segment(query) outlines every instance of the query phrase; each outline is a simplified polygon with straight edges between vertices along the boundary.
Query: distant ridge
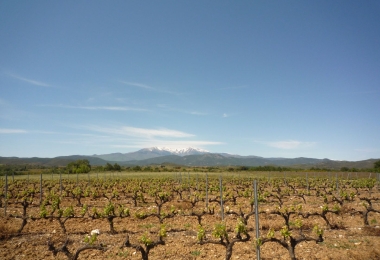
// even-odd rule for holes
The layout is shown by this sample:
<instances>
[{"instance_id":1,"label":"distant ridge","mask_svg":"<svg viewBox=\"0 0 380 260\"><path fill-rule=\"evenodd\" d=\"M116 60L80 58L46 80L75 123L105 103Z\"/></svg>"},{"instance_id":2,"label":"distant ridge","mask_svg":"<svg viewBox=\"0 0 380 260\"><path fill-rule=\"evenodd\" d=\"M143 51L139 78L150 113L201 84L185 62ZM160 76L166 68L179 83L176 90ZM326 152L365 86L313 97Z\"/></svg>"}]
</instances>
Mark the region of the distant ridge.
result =
<instances>
[{"instance_id":1,"label":"distant ridge","mask_svg":"<svg viewBox=\"0 0 380 260\"><path fill-rule=\"evenodd\" d=\"M15 165L27 164L49 166L64 166L73 161L81 159L88 159L91 165L104 165L108 163L112 164L117 163L123 166L142 166L163 164L167 163L185 166L246 166L250 167L265 166L280 166L304 168L309 168L313 167L333 169L340 169L343 167L362 169L368 168L373 168L374 162L380 159L371 159L359 161L339 161L327 159L320 159L300 157L298 158L267 158L256 156L247 156L235 155L224 153L211 153L205 150L190 147L182 149L174 149L155 147L141 149L135 152L127 153L115 153L87 156L83 155L61 156L53 158L40 158L36 157L30 158L6 157L0 157L0 164L10 164Z\"/></svg>"},{"instance_id":2,"label":"distant ridge","mask_svg":"<svg viewBox=\"0 0 380 260\"><path fill-rule=\"evenodd\" d=\"M146 148L139 150L135 152L125 153L124 154L120 153L115 153L99 155L92 155L99 158L106 160L120 162L132 161L139 160L143 160L158 157L170 155L184 156L189 155L201 154L208 153L208 151L202 149L189 147L180 149L174 149L163 147L149 147L151 148Z\"/></svg>"},{"instance_id":3,"label":"distant ridge","mask_svg":"<svg viewBox=\"0 0 380 260\"><path fill-rule=\"evenodd\" d=\"M35 165L40 165L49 167L56 166L65 166L69 163L77 160L81 160L85 159L89 160L89 161L91 165L104 165L108 162L104 160L99 158L89 156L73 155L71 156L62 156L51 158L42 158L34 157L30 158L8 157L0 157L0 164L20 165L24 164Z\"/></svg>"}]
</instances>

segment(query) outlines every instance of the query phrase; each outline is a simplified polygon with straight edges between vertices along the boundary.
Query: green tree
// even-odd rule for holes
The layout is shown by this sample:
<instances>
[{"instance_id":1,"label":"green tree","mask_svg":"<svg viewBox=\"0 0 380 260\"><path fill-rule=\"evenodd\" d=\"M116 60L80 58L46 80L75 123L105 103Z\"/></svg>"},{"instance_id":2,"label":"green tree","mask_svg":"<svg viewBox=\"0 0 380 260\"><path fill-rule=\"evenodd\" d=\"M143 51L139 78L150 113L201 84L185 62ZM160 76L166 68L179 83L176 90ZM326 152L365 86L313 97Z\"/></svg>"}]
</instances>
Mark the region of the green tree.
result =
<instances>
[{"instance_id":1,"label":"green tree","mask_svg":"<svg viewBox=\"0 0 380 260\"><path fill-rule=\"evenodd\" d=\"M380 160L376 161L374 164L374 168L376 169L380 169Z\"/></svg>"},{"instance_id":2,"label":"green tree","mask_svg":"<svg viewBox=\"0 0 380 260\"><path fill-rule=\"evenodd\" d=\"M131 169L134 171L142 171L142 168L140 166L136 166Z\"/></svg>"},{"instance_id":3,"label":"green tree","mask_svg":"<svg viewBox=\"0 0 380 260\"><path fill-rule=\"evenodd\" d=\"M114 166L113 166L109 163L107 163L104 168L106 171L113 171L114 170Z\"/></svg>"},{"instance_id":4,"label":"green tree","mask_svg":"<svg viewBox=\"0 0 380 260\"><path fill-rule=\"evenodd\" d=\"M85 160L79 160L72 162L67 165L67 169L69 173L87 173L91 171L91 166L88 160L84 159Z\"/></svg>"},{"instance_id":5,"label":"green tree","mask_svg":"<svg viewBox=\"0 0 380 260\"><path fill-rule=\"evenodd\" d=\"M153 171L151 167L152 166L146 166L143 170L146 172L152 172Z\"/></svg>"},{"instance_id":6,"label":"green tree","mask_svg":"<svg viewBox=\"0 0 380 260\"><path fill-rule=\"evenodd\" d=\"M116 163L113 165L113 169L116 171L119 171L120 173L121 169L121 166Z\"/></svg>"}]
</instances>

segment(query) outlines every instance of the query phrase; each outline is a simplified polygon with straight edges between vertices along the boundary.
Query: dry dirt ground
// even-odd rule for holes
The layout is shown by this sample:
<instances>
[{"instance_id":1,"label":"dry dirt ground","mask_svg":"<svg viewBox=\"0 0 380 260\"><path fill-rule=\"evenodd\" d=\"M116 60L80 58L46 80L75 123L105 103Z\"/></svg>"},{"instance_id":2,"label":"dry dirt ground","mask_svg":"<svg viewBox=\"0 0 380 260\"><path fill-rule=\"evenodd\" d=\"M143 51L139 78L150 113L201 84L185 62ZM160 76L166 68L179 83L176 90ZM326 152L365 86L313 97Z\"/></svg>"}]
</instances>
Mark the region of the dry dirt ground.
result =
<instances>
[{"instance_id":1,"label":"dry dirt ground","mask_svg":"<svg viewBox=\"0 0 380 260\"><path fill-rule=\"evenodd\" d=\"M0 259L69 259L60 251L55 257L48 247L48 240L58 249L68 239L67 249L73 253L78 249L86 245L84 239L93 229L100 229L100 234L94 244L103 246L105 251L87 250L81 252L78 259L141 259L141 253L130 247L122 247L128 234L132 244L142 244L138 241L144 233L155 240L160 227L160 223L157 217L151 216L145 219L137 219L134 214L143 210L154 210L154 203L149 202L145 205L133 206L131 202L121 200L114 203L124 203L130 208L131 216L122 218L118 217L114 219L115 234L110 233L110 227L106 219L93 219L89 217L69 219L65 224L67 231L65 235L57 220L44 219L40 218L34 221L30 219L20 234L16 232L21 224L21 219L9 216L20 216L23 208L18 204L11 204L7 211L7 218L1 212L0 225ZM302 220L305 234L315 237L310 231L316 223L324 229L323 243L302 242L296 246L296 255L298 259L380 259L380 213L369 213L370 226L365 226L361 215L342 212L338 215L329 213L328 218L331 223L339 225L339 229L329 229L320 217L311 217ZM197 218L193 216L185 216L187 211L191 208L191 204L187 202L176 199L166 203L164 209L168 210L173 204L179 212L172 218L163 220L168 234L164 239L166 245L159 245L151 250L149 254L149 259L225 259L225 248L221 245L197 243L197 235L198 225ZM233 248L232 259L256 259L254 217L248 219L248 231L251 237L250 241L236 243ZM277 230L276 237L281 238L278 231L284 224L284 219L276 215L263 213L276 209L275 203L260 204L260 231L264 238L270 227ZM269 242L261 246L261 259L290 259L288 250L273 242ZM215 223L221 223L221 217L216 212L220 204L213 202L209 207L215 207L215 214L202 216L202 223L206 230L206 240L216 240L211 234ZM309 196L306 204L296 198L291 198L287 201L293 205L303 204L303 211L320 211L321 203L315 197ZM237 220L236 216L225 212L225 221L230 238L234 237L234 231ZM364 209L360 200L356 199L345 203L344 208L349 209ZM103 197L93 201L87 198L82 201L90 206L107 204L107 200ZM38 215L39 205L28 208L28 216ZM226 203L232 211L238 211L238 207L247 202L238 202L237 205ZM68 205L75 205L75 200L64 202ZM249 212L249 205L245 205L242 211ZM370 195L375 198L379 198L380 192ZM294 227L292 232L297 237L298 229ZM203 204L199 203L196 210L201 211ZM379 200L372 207L379 209ZM77 215L81 207L74 207Z\"/></svg>"}]
</instances>

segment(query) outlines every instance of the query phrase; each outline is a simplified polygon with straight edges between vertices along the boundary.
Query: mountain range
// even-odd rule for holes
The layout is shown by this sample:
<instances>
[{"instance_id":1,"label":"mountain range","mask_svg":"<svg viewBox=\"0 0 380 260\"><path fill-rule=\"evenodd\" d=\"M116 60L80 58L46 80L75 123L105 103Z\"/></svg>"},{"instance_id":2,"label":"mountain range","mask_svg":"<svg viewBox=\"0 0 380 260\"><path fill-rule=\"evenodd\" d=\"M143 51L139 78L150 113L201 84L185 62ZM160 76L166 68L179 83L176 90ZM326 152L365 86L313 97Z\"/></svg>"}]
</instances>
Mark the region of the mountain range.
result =
<instances>
[{"instance_id":1,"label":"mountain range","mask_svg":"<svg viewBox=\"0 0 380 260\"><path fill-rule=\"evenodd\" d=\"M173 149L162 147L151 147L128 153L116 153L96 155L83 155L61 156L53 158L40 158L36 157L30 158L6 157L0 157L0 164L30 164L48 166L64 166L73 161L81 159L88 159L91 165L105 165L107 162L112 164L117 163L123 166L143 166L156 164L163 164L167 163L186 166L265 166L269 165L276 166L291 166L303 168L308 168L315 167L322 168L339 169L343 167L354 168L373 168L374 162L379 159L371 159L360 161L339 161L327 159L320 159L300 157L298 158L267 158L256 156L244 156L225 153L211 153L205 150L190 147L183 149Z\"/></svg>"},{"instance_id":2,"label":"mountain range","mask_svg":"<svg viewBox=\"0 0 380 260\"><path fill-rule=\"evenodd\" d=\"M172 155L181 156L194 155L198 155L202 154L209 153L208 151L202 149L189 147L190 148L176 149L172 149L165 147L153 147L149 148L145 148L135 152L125 153L116 153L97 155L92 155L95 157L108 161L124 162L129 161L135 161L148 159L165 156Z\"/></svg>"}]
</instances>

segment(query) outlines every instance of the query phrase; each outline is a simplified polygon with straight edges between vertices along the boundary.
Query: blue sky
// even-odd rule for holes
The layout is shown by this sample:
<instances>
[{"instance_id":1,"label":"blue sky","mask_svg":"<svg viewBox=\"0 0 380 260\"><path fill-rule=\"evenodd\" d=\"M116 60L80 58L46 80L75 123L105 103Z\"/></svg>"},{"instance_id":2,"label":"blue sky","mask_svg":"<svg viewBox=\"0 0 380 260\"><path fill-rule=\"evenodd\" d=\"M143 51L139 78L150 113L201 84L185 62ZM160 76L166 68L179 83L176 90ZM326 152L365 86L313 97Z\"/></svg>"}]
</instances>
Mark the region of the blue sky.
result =
<instances>
[{"instance_id":1,"label":"blue sky","mask_svg":"<svg viewBox=\"0 0 380 260\"><path fill-rule=\"evenodd\" d=\"M152 146L164 146L174 148L195 147L217 152L268 157L307 157L346 160L360 160L380 157L380 1L331 1L0 1L0 156L36 157L49 157L78 154L86 155L119 152L125 153Z\"/></svg>"}]
</instances>

